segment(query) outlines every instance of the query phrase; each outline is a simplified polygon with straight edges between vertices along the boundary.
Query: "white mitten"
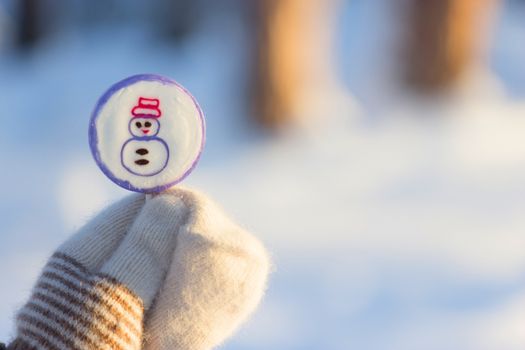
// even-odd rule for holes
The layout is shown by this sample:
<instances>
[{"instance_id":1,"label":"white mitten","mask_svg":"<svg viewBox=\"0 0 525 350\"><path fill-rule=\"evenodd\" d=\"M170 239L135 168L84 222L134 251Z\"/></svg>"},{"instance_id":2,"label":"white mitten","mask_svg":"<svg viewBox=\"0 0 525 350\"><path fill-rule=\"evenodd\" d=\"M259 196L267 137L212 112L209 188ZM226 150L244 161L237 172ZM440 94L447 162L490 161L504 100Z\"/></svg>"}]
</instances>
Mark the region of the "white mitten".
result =
<instances>
[{"instance_id":1,"label":"white mitten","mask_svg":"<svg viewBox=\"0 0 525 350\"><path fill-rule=\"evenodd\" d=\"M255 307L262 295L268 271L268 260L264 249L255 239L231 224L205 199L188 191L173 189L144 202L144 195L133 195L111 206L92 220L75 235L58 248L46 265L34 289L30 299L17 316L17 336L7 349L80 350L111 349L133 350L145 348L152 349L209 349L225 338Z\"/></svg>"},{"instance_id":2,"label":"white mitten","mask_svg":"<svg viewBox=\"0 0 525 350\"><path fill-rule=\"evenodd\" d=\"M178 233L177 244L166 279L154 304L147 317L146 324L145 350L201 350L210 349L220 344L238 327L257 306L263 295L270 266L268 254L260 242L253 236L229 220L217 206L201 194L182 190L173 190L168 195L179 196L190 210L188 220Z\"/></svg>"}]
</instances>

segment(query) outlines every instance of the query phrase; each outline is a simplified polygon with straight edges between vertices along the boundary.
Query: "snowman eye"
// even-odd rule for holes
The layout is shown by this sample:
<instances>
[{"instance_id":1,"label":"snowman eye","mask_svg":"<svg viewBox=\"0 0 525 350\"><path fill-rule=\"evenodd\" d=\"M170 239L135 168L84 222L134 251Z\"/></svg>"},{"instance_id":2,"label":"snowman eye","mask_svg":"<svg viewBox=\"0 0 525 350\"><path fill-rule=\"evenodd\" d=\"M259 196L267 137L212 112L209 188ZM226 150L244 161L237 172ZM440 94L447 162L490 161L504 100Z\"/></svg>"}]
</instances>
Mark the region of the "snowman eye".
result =
<instances>
[{"instance_id":1,"label":"snowman eye","mask_svg":"<svg viewBox=\"0 0 525 350\"><path fill-rule=\"evenodd\" d=\"M141 128L142 126L143 125L139 122L136 122L135 124L137 128Z\"/></svg>"},{"instance_id":2,"label":"snowman eye","mask_svg":"<svg viewBox=\"0 0 525 350\"><path fill-rule=\"evenodd\" d=\"M145 127L150 127L152 124L150 122L146 122L145 125Z\"/></svg>"}]
</instances>

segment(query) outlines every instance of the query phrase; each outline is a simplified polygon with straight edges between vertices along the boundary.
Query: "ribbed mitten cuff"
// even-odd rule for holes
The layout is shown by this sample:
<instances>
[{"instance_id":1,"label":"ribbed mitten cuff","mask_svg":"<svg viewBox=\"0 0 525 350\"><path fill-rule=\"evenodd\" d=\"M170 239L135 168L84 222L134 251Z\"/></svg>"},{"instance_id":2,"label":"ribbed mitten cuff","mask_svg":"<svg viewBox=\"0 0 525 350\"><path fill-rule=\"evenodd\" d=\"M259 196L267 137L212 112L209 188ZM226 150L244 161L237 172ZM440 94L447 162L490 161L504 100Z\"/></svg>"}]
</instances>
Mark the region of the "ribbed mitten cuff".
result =
<instances>
[{"instance_id":1,"label":"ribbed mitten cuff","mask_svg":"<svg viewBox=\"0 0 525 350\"><path fill-rule=\"evenodd\" d=\"M124 285L110 276L90 273L86 268L73 258L61 253L55 253L49 261L33 291L30 301L22 308L17 317L17 339L8 349L33 349L43 350L86 349L101 350L140 349L142 340L143 308L142 301Z\"/></svg>"}]
</instances>

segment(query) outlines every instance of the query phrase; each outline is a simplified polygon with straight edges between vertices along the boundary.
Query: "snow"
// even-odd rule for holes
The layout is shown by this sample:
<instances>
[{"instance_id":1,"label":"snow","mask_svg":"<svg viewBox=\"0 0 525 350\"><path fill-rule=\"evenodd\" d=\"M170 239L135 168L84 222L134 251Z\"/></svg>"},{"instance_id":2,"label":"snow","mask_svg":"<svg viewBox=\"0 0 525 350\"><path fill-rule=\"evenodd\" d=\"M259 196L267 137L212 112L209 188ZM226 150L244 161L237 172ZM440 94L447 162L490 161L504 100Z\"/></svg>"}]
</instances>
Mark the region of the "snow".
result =
<instances>
[{"instance_id":1,"label":"snow","mask_svg":"<svg viewBox=\"0 0 525 350\"><path fill-rule=\"evenodd\" d=\"M247 37L238 18L224 16L206 24L187 42L174 48L151 39L147 31L123 26L63 33L38 48L34 57L0 56L0 102L9 113L0 113L0 124L7 127L0 140L3 151L0 196L0 252L1 270L0 339L8 339L12 331L12 314L24 302L45 259L57 245L104 205L127 194L98 171L87 146L87 121L97 98L109 85L129 75L147 72L164 74L180 81L197 98L207 117L207 144L200 164L184 184L198 188L214 197L234 218L260 237L271 250L275 265L265 302L247 325L223 349L389 349L513 350L525 348L525 234L525 145L522 134L525 127L523 51L513 38L525 28L520 4L503 9L494 39L491 66L478 65L452 95L436 100L424 100L401 91L391 80L393 74L382 50L388 51L392 23L386 20L389 6L380 0L343 3L338 36L338 73L347 89L322 93L324 104L304 109L306 120L300 127L269 136L248 127L245 90Z\"/></svg>"}]
</instances>

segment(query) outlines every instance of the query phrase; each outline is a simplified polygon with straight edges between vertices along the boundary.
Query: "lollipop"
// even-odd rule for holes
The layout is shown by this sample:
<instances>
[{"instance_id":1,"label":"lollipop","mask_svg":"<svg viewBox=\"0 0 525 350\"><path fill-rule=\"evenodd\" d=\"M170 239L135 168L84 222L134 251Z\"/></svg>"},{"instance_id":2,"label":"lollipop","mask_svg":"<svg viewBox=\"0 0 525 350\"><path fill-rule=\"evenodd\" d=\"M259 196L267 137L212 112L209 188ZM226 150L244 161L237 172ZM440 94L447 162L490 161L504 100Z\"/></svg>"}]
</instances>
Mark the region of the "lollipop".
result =
<instances>
[{"instance_id":1,"label":"lollipop","mask_svg":"<svg viewBox=\"0 0 525 350\"><path fill-rule=\"evenodd\" d=\"M137 192L150 193L160 192L179 182L193 170L203 149L205 138L205 125L203 113L194 97L178 83L168 78L156 75L144 74L127 78L113 85L102 95L97 103L91 118L89 130L89 141L92 154L99 167L113 182L126 189Z\"/></svg>"}]
</instances>

